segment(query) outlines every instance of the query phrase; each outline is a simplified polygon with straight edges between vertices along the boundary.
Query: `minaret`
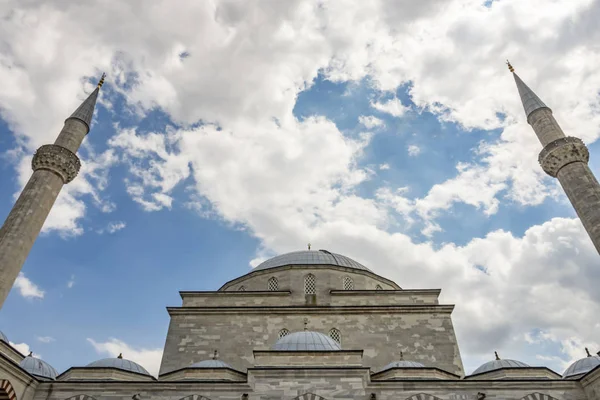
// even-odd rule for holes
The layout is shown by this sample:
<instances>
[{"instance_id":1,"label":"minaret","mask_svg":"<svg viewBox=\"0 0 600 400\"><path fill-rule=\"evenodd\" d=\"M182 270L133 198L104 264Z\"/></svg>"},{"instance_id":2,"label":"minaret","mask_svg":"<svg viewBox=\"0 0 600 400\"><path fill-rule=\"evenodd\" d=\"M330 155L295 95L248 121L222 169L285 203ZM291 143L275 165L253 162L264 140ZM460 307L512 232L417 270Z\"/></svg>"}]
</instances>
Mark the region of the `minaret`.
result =
<instances>
[{"instance_id":1,"label":"minaret","mask_svg":"<svg viewBox=\"0 0 600 400\"><path fill-rule=\"evenodd\" d=\"M54 144L41 146L36 152L32 160L33 173L20 195L0 230L0 307L2 306L20 271L63 185L72 181L76 176L80 168L80 161L76 153L86 135L89 131L98 94L106 76L103 74L96 88L65 122L64 126Z\"/></svg>"},{"instance_id":2,"label":"minaret","mask_svg":"<svg viewBox=\"0 0 600 400\"><path fill-rule=\"evenodd\" d=\"M543 148L539 155L538 160L543 170L549 175L558 179L598 252L600 253L600 185L587 165L589 158L589 152L584 143L578 138L565 135L553 116L552 111L520 78L515 72L511 64L507 63L510 71L513 75L525 110L527 121L533 128Z\"/></svg>"}]
</instances>

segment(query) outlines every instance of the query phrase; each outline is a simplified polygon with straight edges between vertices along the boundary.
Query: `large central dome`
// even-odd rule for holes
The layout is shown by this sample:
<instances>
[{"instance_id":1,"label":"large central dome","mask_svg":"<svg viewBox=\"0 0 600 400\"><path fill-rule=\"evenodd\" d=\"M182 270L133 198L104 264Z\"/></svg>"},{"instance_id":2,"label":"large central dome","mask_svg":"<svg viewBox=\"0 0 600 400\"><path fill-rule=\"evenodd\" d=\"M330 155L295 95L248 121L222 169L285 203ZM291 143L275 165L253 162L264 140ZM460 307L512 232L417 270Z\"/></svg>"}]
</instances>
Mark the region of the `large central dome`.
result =
<instances>
[{"instance_id":1,"label":"large central dome","mask_svg":"<svg viewBox=\"0 0 600 400\"><path fill-rule=\"evenodd\" d=\"M319 250L317 251L299 251L283 254L270 259L257 266L254 270L261 270L290 265L330 265L339 266L363 270L370 271L370 270L361 264L345 256L327 251L328 250Z\"/></svg>"}]
</instances>

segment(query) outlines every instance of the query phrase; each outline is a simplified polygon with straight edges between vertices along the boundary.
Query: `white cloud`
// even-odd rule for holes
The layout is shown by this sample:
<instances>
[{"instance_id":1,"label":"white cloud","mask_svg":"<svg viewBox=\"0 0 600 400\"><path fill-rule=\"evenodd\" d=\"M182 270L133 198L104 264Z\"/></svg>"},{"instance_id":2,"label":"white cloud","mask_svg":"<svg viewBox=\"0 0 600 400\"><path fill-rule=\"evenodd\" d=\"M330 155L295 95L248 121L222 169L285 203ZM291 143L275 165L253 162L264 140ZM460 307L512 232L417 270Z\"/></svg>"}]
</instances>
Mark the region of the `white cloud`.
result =
<instances>
[{"instance_id":1,"label":"white cloud","mask_svg":"<svg viewBox=\"0 0 600 400\"><path fill-rule=\"evenodd\" d=\"M158 376L159 369L163 351L161 348L149 349L134 347L116 338L109 338L109 340L105 342L97 342L93 339L89 338L87 340L94 348L98 354L116 358L121 352L124 358L138 363L154 376Z\"/></svg>"},{"instance_id":2,"label":"white cloud","mask_svg":"<svg viewBox=\"0 0 600 400\"><path fill-rule=\"evenodd\" d=\"M381 112L389 114L395 117L400 117L404 115L410 108L402 105L401 101L397 98L393 98L383 102L371 102L371 106Z\"/></svg>"},{"instance_id":3,"label":"white cloud","mask_svg":"<svg viewBox=\"0 0 600 400\"><path fill-rule=\"evenodd\" d=\"M126 227L126 223L122 221L111 221L113 222L109 222L106 228L97 230L98 234L105 234L103 233L113 234L125 228Z\"/></svg>"},{"instance_id":4,"label":"white cloud","mask_svg":"<svg viewBox=\"0 0 600 400\"><path fill-rule=\"evenodd\" d=\"M359 123L366 127L367 129L371 129L380 127L384 127L385 125L384 121L376 117L372 116L361 116L363 115L359 116Z\"/></svg>"},{"instance_id":5,"label":"white cloud","mask_svg":"<svg viewBox=\"0 0 600 400\"><path fill-rule=\"evenodd\" d=\"M48 336L39 336L38 335L37 340L43 343L50 343L56 340L52 337Z\"/></svg>"},{"instance_id":6,"label":"white cloud","mask_svg":"<svg viewBox=\"0 0 600 400\"><path fill-rule=\"evenodd\" d=\"M71 276L68 282L67 283L67 288L69 288L69 289L73 287L75 283L75 275L71 275Z\"/></svg>"},{"instance_id":7,"label":"white cloud","mask_svg":"<svg viewBox=\"0 0 600 400\"><path fill-rule=\"evenodd\" d=\"M15 282L13 287L17 289L22 296L26 298L43 298L46 293L23 274L25 273L20 272Z\"/></svg>"},{"instance_id":8,"label":"white cloud","mask_svg":"<svg viewBox=\"0 0 600 400\"><path fill-rule=\"evenodd\" d=\"M388 170L390 169L390 165L386 163L382 164L380 164L379 167L380 170Z\"/></svg>"},{"instance_id":9,"label":"white cloud","mask_svg":"<svg viewBox=\"0 0 600 400\"><path fill-rule=\"evenodd\" d=\"M420 154L421 153L421 149L419 146L412 144L408 146L407 149L409 156L416 156Z\"/></svg>"},{"instance_id":10,"label":"white cloud","mask_svg":"<svg viewBox=\"0 0 600 400\"><path fill-rule=\"evenodd\" d=\"M31 350L29 345L25 343L14 343L9 341L9 344L18 351L22 354L26 356L30 354ZM32 355L37 358L41 359L42 357L40 354L34 353Z\"/></svg>"}]
</instances>

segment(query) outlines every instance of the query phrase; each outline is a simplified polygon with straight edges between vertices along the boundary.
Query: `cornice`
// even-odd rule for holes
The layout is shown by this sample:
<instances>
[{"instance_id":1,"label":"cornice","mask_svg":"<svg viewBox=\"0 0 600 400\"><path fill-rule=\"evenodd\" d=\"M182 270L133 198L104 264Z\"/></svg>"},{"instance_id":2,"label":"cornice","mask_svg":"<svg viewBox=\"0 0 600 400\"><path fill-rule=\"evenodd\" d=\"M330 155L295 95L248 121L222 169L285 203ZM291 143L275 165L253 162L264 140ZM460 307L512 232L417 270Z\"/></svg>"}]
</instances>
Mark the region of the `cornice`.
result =
<instances>
[{"instance_id":1,"label":"cornice","mask_svg":"<svg viewBox=\"0 0 600 400\"><path fill-rule=\"evenodd\" d=\"M330 290L330 295L396 295L400 294L405 295L435 295L439 296L441 289L403 289L401 290Z\"/></svg>"},{"instance_id":2,"label":"cornice","mask_svg":"<svg viewBox=\"0 0 600 400\"><path fill-rule=\"evenodd\" d=\"M179 293L182 300L186 297L213 297L234 296L232 297L265 296L274 297L279 296L283 297L291 295L291 291L251 291L246 291L180 291Z\"/></svg>"},{"instance_id":3,"label":"cornice","mask_svg":"<svg viewBox=\"0 0 600 400\"><path fill-rule=\"evenodd\" d=\"M299 268L308 269L312 268L315 269L325 268L354 273L376 278L400 290L402 289L398 284L371 271L336 265L326 264L319 264L315 265L307 264L292 264L290 265L286 265L265 269L251 271L248 273L237 278L231 280L222 285L218 290L221 291L232 284L237 283L252 276L259 276L265 274L272 274L272 271L280 271L290 269L301 269Z\"/></svg>"},{"instance_id":4,"label":"cornice","mask_svg":"<svg viewBox=\"0 0 600 400\"><path fill-rule=\"evenodd\" d=\"M309 306L262 306L208 307L204 306L198 307L167 307L168 315L219 314L238 314L242 313L247 314L294 314L353 314L365 312L373 314L389 313L418 314L430 313L437 314L451 314L455 305L413 304L408 305L387 305L375 306L371 305L357 306L323 306L319 307Z\"/></svg>"},{"instance_id":5,"label":"cornice","mask_svg":"<svg viewBox=\"0 0 600 400\"><path fill-rule=\"evenodd\" d=\"M6 367L6 372L12 376L18 379L25 384L30 384L40 382L36 377L30 374L22 368L12 360L0 352L0 364L4 364Z\"/></svg>"}]
</instances>

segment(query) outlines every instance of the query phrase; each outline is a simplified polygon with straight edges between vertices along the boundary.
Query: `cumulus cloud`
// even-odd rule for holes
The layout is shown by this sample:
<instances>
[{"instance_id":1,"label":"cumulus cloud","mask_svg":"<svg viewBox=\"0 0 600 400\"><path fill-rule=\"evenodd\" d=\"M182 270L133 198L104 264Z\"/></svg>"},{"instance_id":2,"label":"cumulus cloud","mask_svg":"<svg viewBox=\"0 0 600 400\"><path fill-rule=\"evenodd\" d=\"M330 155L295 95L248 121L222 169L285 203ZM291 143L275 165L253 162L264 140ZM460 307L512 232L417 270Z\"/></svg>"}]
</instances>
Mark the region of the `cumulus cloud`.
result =
<instances>
[{"instance_id":1,"label":"cumulus cloud","mask_svg":"<svg viewBox=\"0 0 600 400\"><path fill-rule=\"evenodd\" d=\"M71 275L71 276L69 280L68 282L67 280L67 288L69 288L69 289L73 287L75 283L75 275Z\"/></svg>"},{"instance_id":2,"label":"cumulus cloud","mask_svg":"<svg viewBox=\"0 0 600 400\"><path fill-rule=\"evenodd\" d=\"M14 343L9 341L9 344L18 351L22 354L26 356L30 354L31 350L29 345L25 343ZM41 355L37 353L33 353L32 355L37 358L41 359L42 357Z\"/></svg>"},{"instance_id":3,"label":"cumulus cloud","mask_svg":"<svg viewBox=\"0 0 600 400\"><path fill-rule=\"evenodd\" d=\"M44 229L81 234L87 199L107 212L114 206L103 197L107 168L123 159L129 170L126 182L128 194L146 211L169 209L177 200L173 190L184 183L193 192L184 201L187 207L242 225L262 242L256 258L294 249L307 238L355 258L406 287L444 287L443 299L457 303L455 317L463 352L472 357L526 343L522 333L542 329L552 335L565 360L573 358L568 341L593 342L599 328L588 323L598 314L596 254L577 220L557 219L530 228L521 238L500 230L462 245L418 242L402 232L403 224L417 216L427 222L423 233L430 234L440 229L435 219L457 203L468 204L486 215L493 215L505 199L524 205L539 205L556 190L536 164L540 145L527 124L513 82L503 62L506 57L515 60L516 69L554 110L566 132L575 132L589 143L598 139L600 116L597 111L600 81L597 20L600 6L588 0L543 1L504 0L485 7L481 0L415 1L330 2L288 1L265 7L253 2L182 2L176 7L166 0L145 8L140 0L127 3L109 0L99 7L94 2L78 3L5 2L0 30L3 49L0 71L7 83L0 94L0 113L16 135L20 154L30 154L38 145L52 141L64 118L91 88L87 78L98 75L97 67L109 71L108 93L123 95L127 111L137 117L159 108L180 126L160 133L120 127L98 163L86 156L82 175L64 189ZM430 111L442 121L456 123L467 131L501 129L500 138L483 137L471 160L456 164L456 175L431 187L425 195L412 199L407 188L381 187L373 199L357 196L357 187L371 176L358 162L371 137L349 139L331 122L317 115L298 122L292 112L300 91L308 89L319 72L332 81L360 81L366 78L385 97L406 86L414 113ZM373 109L397 117L406 116L407 108L397 97L372 102ZM89 342L114 356L125 344L115 339L103 343ZM29 173L27 156L21 155L16 167L23 185ZM104 29L108 25L119 25L119 31ZM110 94L104 103L110 109Z\"/></svg>"},{"instance_id":4,"label":"cumulus cloud","mask_svg":"<svg viewBox=\"0 0 600 400\"><path fill-rule=\"evenodd\" d=\"M371 129L380 127L384 127L385 125L384 121L376 117L372 116L361 116L363 115L359 116L359 123L360 123L368 129Z\"/></svg>"},{"instance_id":5,"label":"cumulus cloud","mask_svg":"<svg viewBox=\"0 0 600 400\"><path fill-rule=\"evenodd\" d=\"M89 338L87 340L94 348L98 354L112 357L116 357L122 353L126 359L136 362L146 369L149 373L156 377L158 375L160 364L162 357L163 350L159 348L153 349L149 349L132 346L116 338L109 338L109 340L104 342L98 342L93 339Z\"/></svg>"},{"instance_id":6,"label":"cumulus cloud","mask_svg":"<svg viewBox=\"0 0 600 400\"><path fill-rule=\"evenodd\" d=\"M390 165L386 163L382 164L380 164L379 167L380 170L388 170L390 169Z\"/></svg>"},{"instance_id":7,"label":"cumulus cloud","mask_svg":"<svg viewBox=\"0 0 600 400\"><path fill-rule=\"evenodd\" d=\"M391 115L395 117L400 117L404 115L410 108L403 106L400 100L396 98L395 98L382 102L371 102L371 107L377 110Z\"/></svg>"},{"instance_id":8,"label":"cumulus cloud","mask_svg":"<svg viewBox=\"0 0 600 400\"><path fill-rule=\"evenodd\" d=\"M113 234L125 228L126 227L126 223L122 221L113 221L108 223L108 225L104 228L97 231L100 234L108 233L109 234Z\"/></svg>"},{"instance_id":9,"label":"cumulus cloud","mask_svg":"<svg viewBox=\"0 0 600 400\"><path fill-rule=\"evenodd\" d=\"M421 153L421 149L419 146L412 144L407 147L407 149L409 156L416 156L420 154Z\"/></svg>"},{"instance_id":10,"label":"cumulus cloud","mask_svg":"<svg viewBox=\"0 0 600 400\"><path fill-rule=\"evenodd\" d=\"M21 295L26 298L43 298L45 294L44 290L41 289L21 272L20 272L15 282L13 287L17 289Z\"/></svg>"}]
</instances>

